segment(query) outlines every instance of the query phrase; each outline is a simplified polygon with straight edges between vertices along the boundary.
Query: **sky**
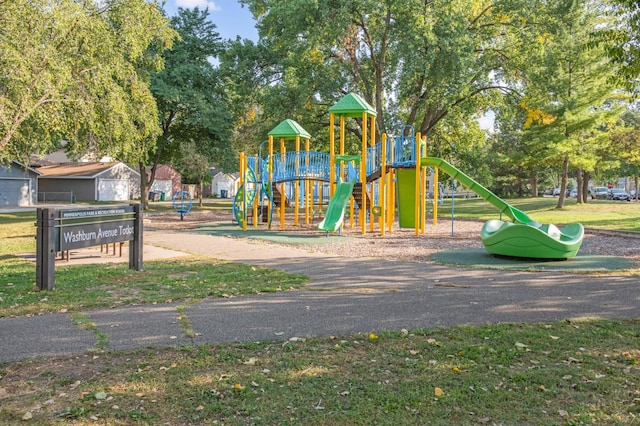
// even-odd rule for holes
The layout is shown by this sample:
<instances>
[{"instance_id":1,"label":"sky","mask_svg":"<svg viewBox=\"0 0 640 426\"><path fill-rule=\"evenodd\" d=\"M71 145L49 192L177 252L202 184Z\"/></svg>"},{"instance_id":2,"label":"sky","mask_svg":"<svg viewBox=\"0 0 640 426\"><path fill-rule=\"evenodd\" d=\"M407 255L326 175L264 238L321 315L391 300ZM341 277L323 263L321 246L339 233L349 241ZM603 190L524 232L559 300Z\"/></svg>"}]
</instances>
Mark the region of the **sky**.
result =
<instances>
[{"instance_id":1,"label":"sky","mask_svg":"<svg viewBox=\"0 0 640 426\"><path fill-rule=\"evenodd\" d=\"M197 7L204 9L208 7L210 14L211 21L217 26L217 30L222 39L234 39L238 36L255 41L259 39L253 18L247 7L242 7L237 0L166 0L165 9L168 15L172 16L176 14L179 7L190 9Z\"/></svg>"}]
</instances>

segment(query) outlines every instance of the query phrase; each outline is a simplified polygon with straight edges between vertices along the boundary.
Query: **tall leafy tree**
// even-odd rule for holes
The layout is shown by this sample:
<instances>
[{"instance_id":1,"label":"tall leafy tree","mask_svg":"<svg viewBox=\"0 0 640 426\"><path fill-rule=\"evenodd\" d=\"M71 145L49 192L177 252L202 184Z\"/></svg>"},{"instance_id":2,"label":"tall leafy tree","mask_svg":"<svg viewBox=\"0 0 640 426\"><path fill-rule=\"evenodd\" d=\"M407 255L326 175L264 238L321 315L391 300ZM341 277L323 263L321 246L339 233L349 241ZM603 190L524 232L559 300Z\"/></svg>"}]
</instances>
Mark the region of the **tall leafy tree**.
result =
<instances>
[{"instance_id":1,"label":"tall leafy tree","mask_svg":"<svg viewBox=\"0 0 640 426\"><path fill-rule=\"evenodd\" d=\"M0 5L0 134L0 159L22 159L27 165L29 154L49 152L62 139L69 141L68 148L73 153L90 151L122 157L133 155L141 144L152 143L159 131L156 106L149 90L147 77L150 70L159 70L163 63L158 53L172 44L175 34L155 3L142 0L75 1L71 0L1 0Z\"/></svg>"},{"instance_id":2,"label":"tall leafy tree","mask_svg":"<svg viewBox=\"0 0 640 426\"><path fill-rule=\"evenodd\" d=\"M229 143L232 121L227 109L226 95L213 62L221 51L222 44L215 25L210 21L208 10L180 8L176 16L171 19L171 23L180 36L180 40L175 43L172 50L165 52L165 68L151 77L151 88L158 106L161 131L156 144L139 163L143 195L155 178L155 171L159 163L180 164L183 152L180 148L182 144L195 143L199 153L206 156L214 164L220 167L232 167L234 157Z\"/></svg>"},{"instance_id":3,"label":"tall leafy tree","mask_svg":"<svg viewBox=\"0 0 640 426\"><path fill-rule=\"evenodd\" d=\"M188 142L180 146L181 154L181 158L177 166L178 170L181 174L183 182L190 183L197 183L199 188L198 194L199 200L199 206L202 207L203 203L203 188L205 183L210 183L211 179L210 170L210 161L209 157L199 152L198 148L194 142Z\"/></svg>"},{"instance_id":4,"label":"tall leafy tree","mask_svg":"<svg viewBox=\"0 0 640 426\"><path fill-rule=\"evenodd\" d=\"M601 24L602 9L600 2L588 0L555 0L540 2L541 29L535 41L542 48L532 50L528 57L529 66L523 74L522 79L525 95L520 102L520 107L528 114L522 126L526 129L530 152L536 152L537 163L554 164L560 172L560 194L556 208L563 207L570 167L576 167L579 186L580 200L586 201L586 189L590 172L594 171L603 145L608 142L606 134L607 126L615 121L621 110L621 103L617 101L618 95L612 81L615 69L598 46L592 46L590 37Z\"/></svg>"},{"instance_id":5,"label":"tall leafy tree","mask_svg":"<svg viewBox=\"0 0 640 426\"><path fill-rule=\"evenodd\" d=\"M533 1L439 0L427 2L420 0L334 0L319 2L300 0L286 1L244 0L257 18L261 44L269 53L257 67L272 83L262 92L264 101L261 111L270 125L285 115L310 125L312 133L321 133L327 125L327 109L347 92L356 91L375 107L378 114L379 131L398 131L401 124L410 123L423 134L430 134L441 121L449 119L448 128L457 127L461 132L488 104L489 96L497 91L510 92L514 87L506 84L515 67L519 66L524 37L536 9L526 6Z\"/></svg>"},{"instance_id":6,"label":"tall leafy tree","mask_svg":"<svg viewBox=\"0 0 640 426\"><path fill-rule=\"evenodd\" d=\"M622 117L620 124L612 132L612 138L614 150L613 155L622 160L620 171L622 176L632 176L633 180L633 186L636 190L635 197L636 200L640 198L638 191L638 187L640 176L640 112L637 108L637 105L633 105Z\"/></svg>"},{"instance_id":7,"label":"tall leafy tree","mask_svg":"<svg viewBox=\"0 0 640 426\"><path fill-rule=\"evenodd\" d=\"M636 95L640 94L640 3L636 0L608 0L606 13L614 18L616 25L612 25L601 28L596 34L596 40L602 43L611 59L619 65L617 76L623 85L632 93Z\"/></svg>"}]
</instances>

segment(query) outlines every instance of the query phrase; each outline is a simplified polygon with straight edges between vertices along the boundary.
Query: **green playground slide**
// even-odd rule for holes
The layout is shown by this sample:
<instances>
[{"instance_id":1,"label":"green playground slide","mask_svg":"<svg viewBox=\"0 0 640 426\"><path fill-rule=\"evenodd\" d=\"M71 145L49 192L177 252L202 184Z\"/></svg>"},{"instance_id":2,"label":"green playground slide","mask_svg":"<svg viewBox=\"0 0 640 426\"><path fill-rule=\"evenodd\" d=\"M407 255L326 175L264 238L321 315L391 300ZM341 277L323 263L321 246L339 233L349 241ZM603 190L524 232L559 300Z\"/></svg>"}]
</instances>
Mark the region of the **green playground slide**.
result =
<instances>
[{"instance_id":1,"label":"green playground slide","mask_svg":"<svg viewBox=\"0 0 640 426\"><path fill-rule=\"evenodd\" d=\"M578 223L571 224L561 229L551 224L543 225L533 220L525 213L513 207L484 187L442 159L433 157L421 158L420 165L436 167L443 171L487 201L511 219L513 223L500 220L490 220L485 223L481 231L481 237L483 244L488 252L495 254L514 257L548 259L564 259L576 256L582 243L584 232L583 226ZM413 175L413 183L415 180L415 170L408 170L409 175ZM404 208L412 211L413 204ZM415 183L411 185L415 191ZM398 174L398 183L401 180ZM403 201L400 195L398 200Z\"/></svg>"},{"instance_id":2,"label":"green playground slide","mask_svg":"<svg viewBox=\"0 0 640 426\"><path fill-rule=\"evenodd\" d=\"M336 190L329 202L326 214L323 220L318 225L318 229L327 232L327 233L339 230L343 222L345 211L353 190L355 182L339 182L336 188Z\"/></svg>"},{"instance_id":3,"label":"green playground slide","mask_svg":"<svg viewBox=\"0 0 640 426\"><path fill-rule=\"evenodd\" d=\"M531 219L527 214L520 210L513 207L482 186L474 180L460 171L456 168L444 160L434 157L421 158L421 166L427 166L436 167L440 169L487 201L515 222L535 226L539 226L540 224Z\"/></svg>"}]
</instances>

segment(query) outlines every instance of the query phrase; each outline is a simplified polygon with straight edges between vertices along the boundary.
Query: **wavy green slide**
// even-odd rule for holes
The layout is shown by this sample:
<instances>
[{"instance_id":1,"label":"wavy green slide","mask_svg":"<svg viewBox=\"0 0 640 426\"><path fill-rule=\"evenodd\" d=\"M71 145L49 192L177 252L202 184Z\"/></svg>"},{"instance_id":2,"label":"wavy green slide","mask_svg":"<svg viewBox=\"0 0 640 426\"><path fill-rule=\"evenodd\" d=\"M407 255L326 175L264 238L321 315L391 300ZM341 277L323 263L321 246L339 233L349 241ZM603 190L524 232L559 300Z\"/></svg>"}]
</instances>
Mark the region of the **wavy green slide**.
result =
<instances>
[{"instance_id":1,"label":"wavy green slide","mask_svg":"<svg viewBox=\"0 0 640 426\"><path fill-rule=\"evenodd\" d=\"M355 182L339 182L336 188L336 190L329 202L326 214L323 220L318 225L318 229L327 232L327 233L339 230L343 222L345 211L353 190Z\"/></svg>"},{"instance_id":2,"label":"wavy green slide","mask_svg":"<svg viewBox=\"0 0 640 426\"><path fill-rule=\"evenodd\" d=\"M487 251L494 254L516 257L548 259L564 259L576 256L581 246L584 234L584 227L578 223L571 224L561 229L551 224L543 225L533 220L525 213L513 207L444 160L433 157L421 158L420 165L425 166L437 167L483 198L511 219L513 223L500 220L490 220L485 223L481 231L481 239Z\"/></svg>"}]
</instances>

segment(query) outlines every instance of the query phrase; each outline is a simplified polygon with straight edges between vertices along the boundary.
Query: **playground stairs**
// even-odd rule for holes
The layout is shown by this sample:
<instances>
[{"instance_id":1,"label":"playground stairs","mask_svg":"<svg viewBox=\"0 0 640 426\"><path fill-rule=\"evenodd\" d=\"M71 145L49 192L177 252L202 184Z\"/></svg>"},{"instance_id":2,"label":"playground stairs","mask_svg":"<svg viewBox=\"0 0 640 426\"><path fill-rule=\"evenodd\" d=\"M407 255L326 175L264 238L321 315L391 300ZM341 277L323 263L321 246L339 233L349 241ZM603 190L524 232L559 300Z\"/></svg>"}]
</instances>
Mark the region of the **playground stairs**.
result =
<instances>
[{"instance_id":1,"label":"playground stairs","mask_svg":"<svg viewBox=\"0 0 640 426\"><path fill-rule=\"evenodd\" d=\"M378 170L374 172L367 176L367 182L371 182L381 178L382 172L382 171L383 170L379 169Z\"/></svg>"},{"instance_id":2,"label":"playground stairs","mask_svg":"<svg viewBox=\"0 0 640 426\"><path fill-rule=\"evenodd\" d=\"M363 198L362 183L359 182L354 185L354 188L352 194L358 207L361 207L362 205ZM366 193L367 200L366 201L367 210L369 211L371 207L371 201L370 197L368 193Z\"/></svg>"},{"instance_id":3,"label":"playground stairs","mask_svg":"<svg viewBox=\"0 0 640 426\"><path fill-rule=\"evenodd\" d=\"M275 206L278 207L280 206L281 197L281 193L280 189L277 185L273 185L273 201ZM285 207L288 207L287 208L291 207L291 200L285 195Z\"/></svg>"}]
</instances>

